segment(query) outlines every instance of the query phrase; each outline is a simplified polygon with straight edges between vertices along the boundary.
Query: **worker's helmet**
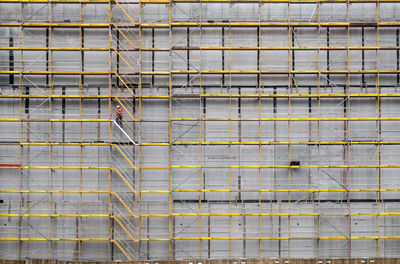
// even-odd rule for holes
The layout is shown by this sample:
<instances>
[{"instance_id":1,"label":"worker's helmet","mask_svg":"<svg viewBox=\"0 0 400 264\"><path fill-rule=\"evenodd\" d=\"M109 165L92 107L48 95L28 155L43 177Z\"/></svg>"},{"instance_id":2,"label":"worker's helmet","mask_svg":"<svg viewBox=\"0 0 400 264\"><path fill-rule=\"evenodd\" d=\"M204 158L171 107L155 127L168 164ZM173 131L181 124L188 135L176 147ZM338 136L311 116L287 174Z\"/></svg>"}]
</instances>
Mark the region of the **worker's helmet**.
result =
<instances>
[{"instance_id":1,"label":"worker's helmet","mask_svg":"<svg viewBox=\"0 0 400 264\"><path fill-rule=\"evenodd\" d=\"M119 104L117 107L118 108L120 108Z\"/></svg>"}]
</instances>

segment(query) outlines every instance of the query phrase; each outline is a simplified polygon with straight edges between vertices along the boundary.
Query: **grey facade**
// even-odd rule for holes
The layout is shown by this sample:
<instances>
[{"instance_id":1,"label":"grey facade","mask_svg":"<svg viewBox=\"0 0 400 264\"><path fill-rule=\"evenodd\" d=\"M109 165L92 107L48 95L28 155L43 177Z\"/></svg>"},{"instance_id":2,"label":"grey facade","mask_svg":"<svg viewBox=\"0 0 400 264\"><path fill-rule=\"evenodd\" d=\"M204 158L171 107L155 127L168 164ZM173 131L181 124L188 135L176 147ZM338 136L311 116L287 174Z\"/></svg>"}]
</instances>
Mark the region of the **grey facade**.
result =
<instances>
[{"instance_id":1,"label":"grey facade","mask_svg":"<svg viewBox=\"0 0 400 264\"><path fill-rule=\"evenodd\" d=\"M400 258L399 157L400 131L400 32L400 4L396 1L184 1L52 1L0 1L0 259L41 258L90 261L220 258ZM123 107L124 128L114 122L116 105Z\"/></svg>"}]
</instances>

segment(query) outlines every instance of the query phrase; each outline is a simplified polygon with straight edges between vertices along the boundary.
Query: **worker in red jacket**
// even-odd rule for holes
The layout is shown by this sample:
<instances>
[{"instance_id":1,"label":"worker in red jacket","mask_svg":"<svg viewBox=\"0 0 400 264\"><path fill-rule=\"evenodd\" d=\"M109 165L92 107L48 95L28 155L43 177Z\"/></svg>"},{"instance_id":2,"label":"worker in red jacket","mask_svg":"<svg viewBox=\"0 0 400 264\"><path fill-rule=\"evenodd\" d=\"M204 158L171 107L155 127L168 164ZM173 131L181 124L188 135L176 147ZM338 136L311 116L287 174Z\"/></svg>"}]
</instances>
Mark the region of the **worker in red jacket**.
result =
<instances>
[{"instance_id":1,"label":"worker in red jacket","mask_svg":"<svg viewBox=\"0 0 400 264\"><path fill-rule=\"evenodd\" d=\"M123 121L122 123L123 117L123 113L119 105L117 106L116 115L116 121L118 125L122 128L123 128Z\"/></svg>"}]
</instances>

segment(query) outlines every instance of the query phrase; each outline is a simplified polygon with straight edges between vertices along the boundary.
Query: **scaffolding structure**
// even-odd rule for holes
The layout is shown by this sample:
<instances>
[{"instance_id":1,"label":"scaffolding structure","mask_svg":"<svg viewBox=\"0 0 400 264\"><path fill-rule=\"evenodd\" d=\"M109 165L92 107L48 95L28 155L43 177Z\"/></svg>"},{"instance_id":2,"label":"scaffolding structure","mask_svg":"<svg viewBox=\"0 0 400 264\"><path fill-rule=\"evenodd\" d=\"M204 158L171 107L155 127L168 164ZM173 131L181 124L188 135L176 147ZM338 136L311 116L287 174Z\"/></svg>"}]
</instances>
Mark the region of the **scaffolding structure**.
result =
<instances>
[{"instance_id":1,"label":"scaffolding structure","mask_svg":"<svg viewBox=\"0 0 400 264\"><path fill-rule=\"evenodd\" d=\"M399 257L400 235L396 229L400 219L398 201L400 164L397 155L399 149L400 93L400 4L395 0L200 0L143 0L139 1L77 0L0 0L0 178L4 183L0 188L0 250L1 258L37 258L110 261L117 260L244 258L320 258ZM115 121L114 110L117 105L124 111L124 121L122 126Z\"/></svg>"}]
</instances>

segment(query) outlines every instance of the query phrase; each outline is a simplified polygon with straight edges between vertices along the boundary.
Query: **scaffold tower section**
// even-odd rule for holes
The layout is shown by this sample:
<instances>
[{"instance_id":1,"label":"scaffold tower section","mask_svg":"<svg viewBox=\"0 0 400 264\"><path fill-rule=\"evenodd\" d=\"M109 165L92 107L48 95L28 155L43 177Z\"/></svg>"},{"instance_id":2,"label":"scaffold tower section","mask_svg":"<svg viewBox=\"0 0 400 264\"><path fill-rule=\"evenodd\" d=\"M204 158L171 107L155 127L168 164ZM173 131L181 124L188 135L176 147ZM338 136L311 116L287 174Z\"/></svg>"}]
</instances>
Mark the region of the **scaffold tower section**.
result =
<instances>
[{"instance_id":1,"label":"scaffold tower section","mask_svg":"<svg viewBox=\"0 0 400 264\"><path fill-rule=\"evenodd\" d=\"M35 258L82 261L279 258L394 258L400 256L399 158L400 144L400 3L395 0L143 0L137 1L125 0L0 0L0 259L20 259ZM116 121L116 106L124 113L122 124Z\"/></svg>"}]
</instances>

